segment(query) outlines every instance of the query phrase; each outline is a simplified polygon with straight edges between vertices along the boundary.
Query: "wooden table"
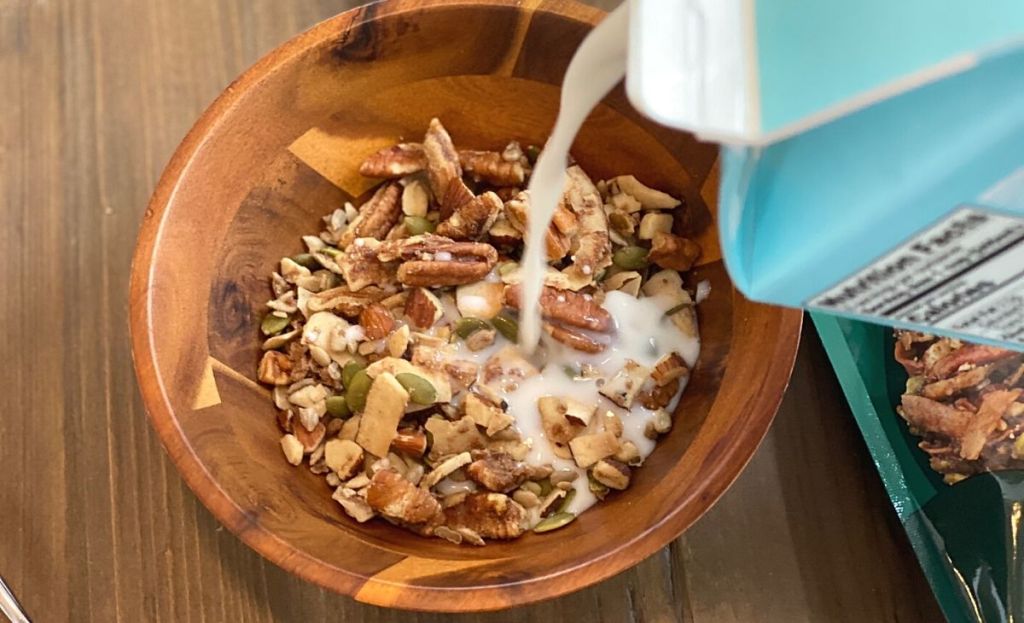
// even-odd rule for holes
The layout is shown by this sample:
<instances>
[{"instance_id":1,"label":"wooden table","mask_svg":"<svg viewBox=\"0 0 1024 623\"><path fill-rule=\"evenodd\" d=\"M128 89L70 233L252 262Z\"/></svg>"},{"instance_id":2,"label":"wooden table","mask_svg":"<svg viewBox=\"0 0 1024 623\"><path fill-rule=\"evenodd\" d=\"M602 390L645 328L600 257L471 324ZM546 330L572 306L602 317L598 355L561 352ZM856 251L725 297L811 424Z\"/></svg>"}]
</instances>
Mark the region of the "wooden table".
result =
<instances>
[{"instance_id":1,"label":"wooden table","mask_svg":"<svg viewBox=\"0 0 1024 623\"><path fill-rule=\"evenodd\" d=\"M807 331L789 394L771 432L747 470L711 512L670 547L633 569L598 586L561 599L507 613L456 617L413 614L365 606L297 580L263 560L220 527L183 484L150 430L137 394L128 347L126 290L132 246L149 195L169 155L200 112L239 72L280 41L357 1L197 0L0 0L0 307L3 326L0 361L6 370L0 421L0 569L37 621L479 621L536 620L748 622L757 621L936 621L942 619L873 469L816 337ZM617 0L594 1L607 9Z\"/></svg>"}]
</instances>

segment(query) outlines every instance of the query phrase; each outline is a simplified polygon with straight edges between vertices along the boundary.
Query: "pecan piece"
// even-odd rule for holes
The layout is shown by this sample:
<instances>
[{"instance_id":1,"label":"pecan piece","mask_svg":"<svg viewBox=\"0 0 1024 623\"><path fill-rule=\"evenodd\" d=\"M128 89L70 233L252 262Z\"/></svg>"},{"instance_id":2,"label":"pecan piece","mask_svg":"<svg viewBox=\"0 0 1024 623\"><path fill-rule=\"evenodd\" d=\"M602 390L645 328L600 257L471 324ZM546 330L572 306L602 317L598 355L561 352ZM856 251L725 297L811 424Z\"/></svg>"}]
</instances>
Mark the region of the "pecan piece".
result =
<instances>
[{"instance_id":1,"label":"pecan piece","mask_svg":"<svg viewBox=\"0 0 1024 623\"><path fill-rule=\"evenodd\" d=\"M293 367L291 360L281 352L275 351L266 351L259 364L258 371L258 379L264 383L274 385L285 385L291 383L290 373Z\"/></svg>"},{"instance_id":2,"label":"pecan piece","mask_svg":"<svg viewBox=\"0 0 1024 623\"><path fill-rule=\"evenodd\" d=\"M527 470L525 464L516 460L508 454L503 452L486 452L467 466L466 473L470 479L491 491L505 493L517 487L525 480Z\"/></svg>"},{"instance_id":3,"label":"pecan piece","mask_svg":"<svg viewBox=\"0 0 1024 623\"><path fill-rule=\"evenodd\" d=\"M543 325L544 330L555 340L575 350L586 353L594 354L602 352L608 345L598 341L578 330L559 324L545 322Z\"/></svg>"},{"instance_id":4,"label":"pecan piece","mask_svg":"<svg viewBox=\"0 0 1024 623\"><path fill-rule=\"evenodd\" d=\"M397 275L400 282L408 286L440 287L462 285L484 279L494 265L483 261L407 261L399 266Z\"/></svg>"},{"instance_id":5,"label":"pecan piece","mask_svg":"<svg viewBox=\"0 0 1024 623\"><path fill-rule=\"evenodd\" d=\"M459 207L473 198L473 194L462 180L462 169L458 154L447 131L438 119L434 118L430 123L423 144L423 149L426 157L428 178L434 196L440 202L442 218L447 218Z\"/></svg>"},{"instance_id":6,"label":"pecan piece","mask_svg":"<svg viewBox=\"0 0 1024 623\"><path fill-rule=\"evenodd\" d=\"M368 238L383 239L402 217L401 195L402 187L398 184L393 182L382 185L375 193L372 198L361 207L357 216L339 237L339 248L347 248L356 238Z\"/></svg>"},{"instance_id":7,"label":"pecan piece","mask_svg":"<svg viewBox=\"0 0 1024 623\"><path fill-rule=\"evenodd\" d=\"M325 290L310 297L307 304L308 311L312 313L323 311L334 311L350 318L358 317L367 305L381 301L391 295L392 289L385 289L378 286L367 286L356 292L347 286L340 286L329 290Z\"/></svg>"},{"instance_id":8,"label":"pecan piece","mask_svg":"<svg viewBox=\"0 0 1024 623\"><path fill-rule=\"evenodd\" d=\"M907 422L918 429L958 439L963 433L972 414L942 403L920 396L905 394L901 398L902 415Z\"/></svg>"},{"instance_id":9,"label":"pecan piece","mask_svg":"<svg viewBox=\"0 0 1024 623\"><path fill-rule=\"evenodd\" d=\"M386 287L394 283L395 273L393 266L379 260L377 250L382 243L372 238L359 238L352 243L345 252L337 257L337 262L342 272L348 287L351 291L357 291L372 285Z\"/></svg>"},{"instance_id":10,"label":"pecan piece","mask_svg":"<svg viewBox=\"0 0 1024 623\"><path fill-rule=\"evenodd\" d=\"M443 306L439 299L427 289L421 287L410 290L404 309L404 313L414 327L424 329L432 327L444 314Z\"/></svg>"},{"instance_id":11,"label":"pecan piece","mask_svg":"<svg viewBox=\"0 0 1024 623\"><path fill-rule=\"evenodd\" d=\"M505 160L502 153L490 151L461 150L458 153L462 169L475 178L496 186L520 186L525 180L526 168L521 160Z\"/></svg>"},{"instance_id":12,"label":"pecan piece","mask_svg":"<svg viewBox=\"0 0 1024 623\"><path fill-rule=\"evenodd\" d=\"M367 177L384 178L395 178L400 177L421 171L427 166L427 160L421 143L400 143L393 146L382 149L368 157L361 165L359 170L360 174Z\"/></svg>"},{"instance_id":13,"label":"pecan piece","mask_svg":"<svg viewBox=\"0 0 1024 623\"><path fill-rule=\"evenodd\" d=\"M457 530L468 529L484 538L509 539L518 537L526 530L528 519L526 510L519 504L502 493L473 493L466 496L463 502L444 510L444 525Z\"/></svg>"},{"instance_id":14,"label":"pecan piece","mask_svg":"<svg viewBox=\"0 0 1024 623\"><path fill-rule=\"evenodd\" d=\"M986 394L976 414L968 420L960 445L960 456L967 460L974 460L979 457L989 435L1000 422L1004 414L1020 396L1023 390L1017 389L1015 390L997 390Z\"/></svg>"},{"instance_id":15,"label":"pecan piece","mask_svg":"<svg viewBox=\"0 0 1024 623\"><path fill-rule=\"evenodd\" d=\"M651 250L648 255L648 259L661 267L678 271L688 271L702 252L700 246L691 240L669 233L659 232L653 235Z\"/></svg>"},{"instance_id":16,"label":"pecan piece","mask_svg":"<svg viewBox=\"0 0 1024 623\"><path fill-rule=\"evenodd\" d=\"M569 250L571 245L569 234L575 229L577 222L576 216L561 203L557 207L545 236L546 254L548 261L557 261L563 258ZM524 191L505 204L505 216L509 223L516 231L520 237L524 237L527 227L530 201L528 192Z\"/></svg>"},{"instance_id":17,"label":"pecan piece","mask_svg":"<svg viewBox=\"0 0 1024 623\"><path fill-rule=\"evenodd\" d=\"M689 376L689 370L685 362L678 353L673 352L661 357L655 364L651 373L651 378L657 386L664 386L675 380Z\"/></svg>"},{"instance_id":18,"label":"pecan piece","mask_svg":"<svg viewBox=\"0 0 1024 623\"><path fill-rule=\"evenodd\" d=\"M585 172L578 166L573 165L567 169L568 186L565 195L565 200L578 218L578 233L576 237L576 250L572 257L572 264L564 272L574 281L574 291L592 283L595 275L610 265L612 260L607 218L599 192Z\"/></svg>"},{"instance_id":19,"label":"pecan piece","mask_svg":"<svg viewBox=\"0 0 1024 623\"><path fill-rule=\"evenodd\" d=\"M375 474L368 487L366 501L371 508L389 517L411 524L420 524L429 521L440 513L442 507L429 492L414 485L393 469L382 469Z\"/></svg>"},{"instance_id":20,"label":"pecan piece","mask_svg":"<svg viewBox=\"0 0 1024 623\"><path fill-rule=\"evenodd\" d=\"M488 231L503 209L503 202L494 192L487 192L456 207L450 216L439 224L437 228L437 234L458 240L477 239Z\"/></svg>"},{"instance_id":21,"label":"pecan piece","mask_svg":"<svg viewBox=\"0 0 1024 623\"><path fill-rule=\"evenodd\" d=\"M589 295L544 286L541 293L540 304L542 315L546 318L559 321L572 326L595 331L606 332L613 328L612 316ZM522 285L517 284L506 287L504 298L505 304L515 309L520 309Z\"/></svg>"},{"instance_id":22,"label":"pecan piece","mask_svg":"<svg viewBox=\"0 0 1024 623\"><path fill-rule=\"evenodd\" d=\"M982 364L991 363L1016 356L1020 353L1010 350L987 345L969 344L951 352L940 359L927 371L930 379L940 379L949 377L965 364Z\"/></svg>"},{"instance_id":23,"label":"pecan piece","mask_svg":"<svg viewBox=\"0 0 1024 623\"><path fill-rule=\"evenodd\" d=\"M986 379L991 369L992 365L984 365L966 371L948 378L933 382L923 386L920 392L922 396L935 400L946 399L961 391L973 388Z\"/></svg>"}]
</instances>

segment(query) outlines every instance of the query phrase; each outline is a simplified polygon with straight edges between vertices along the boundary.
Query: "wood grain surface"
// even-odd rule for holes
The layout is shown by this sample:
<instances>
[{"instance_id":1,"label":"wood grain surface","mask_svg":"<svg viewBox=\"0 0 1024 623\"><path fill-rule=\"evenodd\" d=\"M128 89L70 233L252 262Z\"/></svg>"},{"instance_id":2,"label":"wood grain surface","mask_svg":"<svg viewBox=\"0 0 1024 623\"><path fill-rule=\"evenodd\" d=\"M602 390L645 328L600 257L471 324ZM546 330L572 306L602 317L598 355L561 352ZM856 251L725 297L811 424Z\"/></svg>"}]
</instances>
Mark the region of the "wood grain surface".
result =
<instances>
[{"instance_id":1,"label":"wood grain surface","mask_svg":"<svg viewBox=\"0 0 1024 623\"><path fill-rule=\"evenodd\" d=\"M146 201L169 155L200 112L239 72L272 47L311 24L357 3L337 2L72 0L0 0L0 292L4 333L0 356L9 371L0 418L0 570L37 621L293 621L310 620L391 621L479 621L588 619L602 621L937 621L940 617L839 394L830 369L813 335L806 339L789 394L773 429L745 473L714 509L669 548L619 576L582 592L527 608L488 615L422 615L365 606L306 584L266 562L219 526L185 486L157 442L140 406L128 351L126 291L131 251Z\"/></svg>"}]
</instances>

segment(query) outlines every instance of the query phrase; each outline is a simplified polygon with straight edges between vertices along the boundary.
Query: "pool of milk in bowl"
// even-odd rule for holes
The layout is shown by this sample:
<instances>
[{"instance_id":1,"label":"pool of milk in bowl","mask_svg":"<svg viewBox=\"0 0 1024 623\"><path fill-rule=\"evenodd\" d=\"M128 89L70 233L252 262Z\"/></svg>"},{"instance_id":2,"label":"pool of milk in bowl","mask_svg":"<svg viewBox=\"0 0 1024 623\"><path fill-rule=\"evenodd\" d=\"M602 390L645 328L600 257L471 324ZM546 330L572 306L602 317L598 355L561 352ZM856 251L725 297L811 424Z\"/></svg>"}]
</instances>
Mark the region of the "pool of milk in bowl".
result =
<instances>
[{"instance_id":1,"label":"pool of milk in bowl","mask_svg":"<svg viewBox=\"0 0 1024 623\"><path fill-rule=\"evenodd\" d=\"M556 470L571 470L580 474L573 483L576 494L567 510L578 514L598 501L588 487L587 470L578 467L572 459L559 458L544 434L537 402L543 396L567 397L598 405L597 418L610 411L619 415L623 424L623 439L635 443L641 457L645 458L653 451L656 442L645 437L644 430L654 412L638 404L627 410L616 405L599 393L598 381L570 375L565 369L578 370L584 363L593 366L605 377L611 377L630 360L651 368L665 353L677 352L691 369L695 364L700 352L700 340L682 334L665 314L672 305L672 301L656 297L636 298L623 292L613 291L607 293L602 306L612 315L615 328L613 341L603 352L596 354L581 353L552 340L546 335L542 337L544 362L539 374L519 382L518 388L504 394L509 414L515 418L515 426L530 449L525 461L534 465L550 464ZM474 352L459 343L455 357L473 361L481 365L508 343L500 338L490 347ZM676 395L666 408L673 412L686 385L685 378Z\"/></svg>"}]
</instances>

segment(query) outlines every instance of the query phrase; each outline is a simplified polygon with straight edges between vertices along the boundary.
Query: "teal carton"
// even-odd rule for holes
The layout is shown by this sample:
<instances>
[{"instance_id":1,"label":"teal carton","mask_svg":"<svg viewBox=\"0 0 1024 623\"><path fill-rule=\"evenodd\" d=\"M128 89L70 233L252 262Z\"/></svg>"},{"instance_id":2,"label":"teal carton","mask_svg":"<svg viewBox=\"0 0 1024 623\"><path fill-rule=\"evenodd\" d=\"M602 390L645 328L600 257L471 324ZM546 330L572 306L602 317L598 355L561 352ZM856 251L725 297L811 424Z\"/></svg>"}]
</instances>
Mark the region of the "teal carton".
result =
<instances>
[{"instance_id":1,"label":"teal carton","mask_svg":"<svg viewBox=\"0 0 1024 623\"><path fill-rule=\"evenodd\" d=\"M1024 2L1004 0L859 0L632 0L627 91L638 109L664 123L723 144L719 223L724 258L733 281L751 299L1024 348Z\"/></svg>"},{"instance_id":2,"label":"teal carton","mask_svg":"<svg viewBox=\"0 0 1024 623\"><path fill-rule=\"evenodd\" d=\"M996 52L973 68L763 148L724 147L719 231L729 272L740 289L754 300L804 307L859 319L1019 347L1024 346L1024 47Z\"/></svg>"}]
</instances>

